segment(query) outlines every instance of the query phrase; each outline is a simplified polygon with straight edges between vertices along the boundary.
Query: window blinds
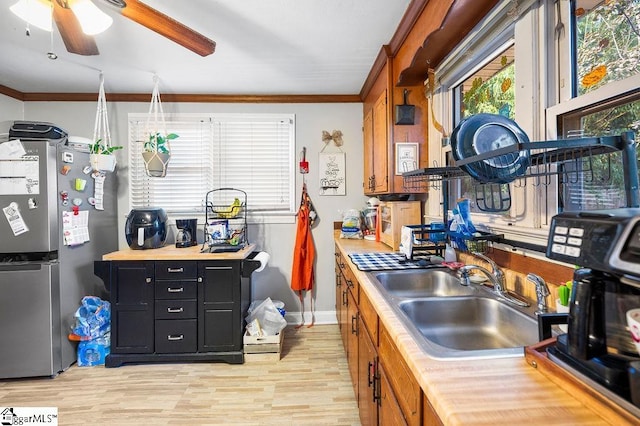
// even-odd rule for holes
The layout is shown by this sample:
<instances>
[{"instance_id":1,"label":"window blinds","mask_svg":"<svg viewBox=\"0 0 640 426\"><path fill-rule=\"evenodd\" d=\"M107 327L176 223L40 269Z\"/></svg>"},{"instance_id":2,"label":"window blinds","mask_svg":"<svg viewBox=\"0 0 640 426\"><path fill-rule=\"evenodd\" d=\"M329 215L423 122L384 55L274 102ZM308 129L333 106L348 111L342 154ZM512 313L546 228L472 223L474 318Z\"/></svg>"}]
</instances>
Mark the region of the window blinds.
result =
<instances>
[{"instance_id":1,"label":"window blinds","mask_svg":"<svg viewBox=\"0 0 640 426\"><path fill-rule=\"evenodd\" d=\"M160 207L171 213L203 213L204 196L208 190L220 188L236 188L247 192L247 207L250 215L263 214L294 214L294 173L295 117L291 114L224 114L193 117L165 117L167 133L177 133L179 137L171 142L171 156L166 177L154 178L146 175L141 154L146 134L146 116L130 114L129 131L130 198L131 208Z\"/></svg>"}]
</instances>

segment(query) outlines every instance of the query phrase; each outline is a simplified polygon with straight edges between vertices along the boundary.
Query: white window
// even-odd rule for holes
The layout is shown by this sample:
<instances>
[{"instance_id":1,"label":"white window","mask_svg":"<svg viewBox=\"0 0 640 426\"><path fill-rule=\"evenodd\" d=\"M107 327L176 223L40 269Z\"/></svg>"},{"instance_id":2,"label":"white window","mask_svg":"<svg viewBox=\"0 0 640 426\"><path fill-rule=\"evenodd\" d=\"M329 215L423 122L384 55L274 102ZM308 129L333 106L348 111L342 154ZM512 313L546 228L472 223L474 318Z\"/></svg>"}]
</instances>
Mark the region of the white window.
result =
<instances>
[{"instance_id":1,"label":"white window","mask_svg":"<svg viewBox=\"0 0 640 426\"><path fill-rule=\"evenodd\" d=\"M544 102L539 100L545 96L542 89L545 85L546 49L543 42L544 27L541 22L545 13L542 1L520 1L516 2L500 2L436 69L436 77L439 84L434 101L436 114L450 135L460 120L471 114L485 112L504 115L516 121L532 141L538 140L544 129ZM512 239L539 234L540 225L536 215L540 209L535 200L537 192L533 185L513 184L474 187L475 181L455 179L450 182L449 207L455 206L455 201L462 196L469 198L475 212L472 216L474 223L486 225L498 233L509 233L508 238ZM442 144L431 143L430 158L439 159L438 164L451 164L451 149L445 138ZM429 195L428 214L434 219L441 215L442 195L434 191ZM431 131L430 138L437 139L443 136ZM495 207L504 207L505 211L492 211ZM547 244L541 238L538 244Z\"/></svg>"},{"instance_id":2,"label":"white window","mask_svg":"<svg viewBox=\"0 0 640 426\"><path fill-rule=\"evenodd\" d=\"M295 116L291 114L219 114L197 115L169 115L165 118L167 133L176 133L179 137L170 141L171 147L171 157L165 177L150 177L146 174L141 154L147 131L147 116L143 114L129 114L129 188L131 208L160 207L177 216L195 216L204 214L204 197L209 190L221 188L234 188L247 192L247 208L249 220L267 221L277 221L277 217L291 217L294 213L294 181Z\"/></svg>"},{"instance_id":3,"label":"white window","mask_svg":"<svg viewBox=\"0 0 640 426\"><path fill-rule=\"evenodd\" d=\"M435 71L439 83L434 100L434 111L449 133L463 115L461 99L478 75L512 43L514 48L515 115L510 117L528 134L530 141L558 140L575 133L591 136L616 135L625 130L640 131L640 15L640 3L636 0L613 0L609 2L590 0L561 1L555 0L500 2ZM615 207L625 203L623 175L625 167L615 162L587 161L607 177L607 183L592 173L572 173L580 163L557 162L548 176L517 180L509 186L512 202L511 207L501 214L475 213L472 217L475 223L484 224L497 233L503 233L508 239L544 246L551 217L564 209L584 210ZM450 150L446 144L431 143L430 156L445 165ZM438 217L442 199L430 195L429 216ZM442 136L430 128L430 138L437 140ZM451 185L455 191L465 190L464 185ZM449 199L461 196L462 192L454 192ZM583 198L576 203L576 194Z\"/></svg>"}]
</instances>

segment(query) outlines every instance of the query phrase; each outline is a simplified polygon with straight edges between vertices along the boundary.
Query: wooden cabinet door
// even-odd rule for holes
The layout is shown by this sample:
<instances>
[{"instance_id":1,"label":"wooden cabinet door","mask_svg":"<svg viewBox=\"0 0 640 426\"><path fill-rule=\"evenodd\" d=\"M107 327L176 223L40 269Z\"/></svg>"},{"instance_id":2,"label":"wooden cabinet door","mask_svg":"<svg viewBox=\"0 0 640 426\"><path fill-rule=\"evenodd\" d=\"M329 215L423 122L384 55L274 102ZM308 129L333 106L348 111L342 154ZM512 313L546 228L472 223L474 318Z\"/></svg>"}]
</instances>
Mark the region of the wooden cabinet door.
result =
<instances>
[{"instance_id":1,"label":"wooden cabinet door","mask_svg":"<svg viewBox=\"0 0 640 426\"><path fill-rule=\"evenodd\" d=\"M407 424L416 426L421 424L422 399L422 391L413 374L404 360L385 328L380 323L379 338L379 346L378 351L381 366L386 370L388 380L395 396L401 408Z\"/></svg>"},{"instance_id":2,"label":"wooden cabinet door","mask_svg":"<svg viewBox=\"0 0 640 426\"><path fill-rule=\"evenodd\" d=\"M444 424L439 417L432 406L427 398L423 393L423 426L444 426Z\"/></svg>"},{"instance_id":3,"label":"wooden cabinet door","mask_svg":"<svg viewBox=\"0 0 640 426\"><path fill-rule=\"evenodd\" d=\"M115 354L140 353L154 353L154 262L140 261L113 262L111 294L110 299L112 312L111 317L111 352Z\"/></svg>"},{"instance_id":4,"label":"wooden cabinet door","mask_svg":"<svg viewBox=\"0 0 640 426\"><path fill-rule=\"evenodd\" d=\"M360 421L363 426L376 426L378 423L378 394L375 387L377 372L377 353L376 348L364 324L362 316L360 316L359 320L358 359L358 404L360 415Z\"/></svg>"},{"instance_id":5,"label":"wooden cabinet door","mask_svg":"<svg viewBox=\"0 0 640 426\"><path fill-rule=\"evenodd\" d=\"M387 90L384 90L376 101L373 108L373 159L374 181L374 193L385 193L389 191L389 174L388 153L389 149L388 130L387 92Z\"/></svg>"},{"instance_id":6,"label":"wooden cabinet door","mask_svg":"<svg viewBox=\"0 0 640 426\"><path fill-rule=\"evenodd\" d=\"M198 262L198 302L199 306L198 325L198 351L203 352L218 352L242 350L243 319L240 310L240 293L241 289L240 274L240 266L239 262L221 261L210 261L208 262Z\"/></svg>"},{"instance_id":7,"label":"wooden cabinet door","mask_svg":"<svg viewBox=\"0 0 640 426\"><path fill-rule=\"evenodd\" d=\"M388 378L382 365L378 365L378 383L380 399L379 414L379 424L385 426L406 426L407 424L403 415L402 410L396 398L389 382Z\"/></svg>"},{"instance_id":8,"label":"wooden cabinet door","mask_svg":"<svg viewBox=\"0 0 640 426\"><path fill-rule=\"evenodd\" d=\"M348 345L348 339L350 332L350 324L348 319L349 299L349 291L344 277L341 273L340 278L340 292L339 296L340 300L339 303L340 305L338 309L339 311L339 321L341 336L345 350L347 353Z\"/></svg>"},{"instance_id":9,"label":"wooden cabinet door","mask_svg":"<svg viewBox=\"0 0 640 426\"><path fill-rule=\"evenodd\" d=\"M347 323L348 332L347 355L349 368L351 375L352 382L354 386L356 398L358 397L358 336L359 332L358 327L358 322L359 318L358 307L351 292L348 289L348 306L347 313L348 325Z\"/></svg>"},{"instance_id":10,"label":"wooden cabinet door","mask_svg":"<svg viewBox=\"0 0 640 426\"><path fill-rule=\"evenodd\" d=\"M374 150L373 127L373 110L369 110L365 115L363 121L363 135L364 157L364 166L363 187L365 195L375 190L374 181L374 176L375 172L374 167Z\"/></svg>"}]
</instances>

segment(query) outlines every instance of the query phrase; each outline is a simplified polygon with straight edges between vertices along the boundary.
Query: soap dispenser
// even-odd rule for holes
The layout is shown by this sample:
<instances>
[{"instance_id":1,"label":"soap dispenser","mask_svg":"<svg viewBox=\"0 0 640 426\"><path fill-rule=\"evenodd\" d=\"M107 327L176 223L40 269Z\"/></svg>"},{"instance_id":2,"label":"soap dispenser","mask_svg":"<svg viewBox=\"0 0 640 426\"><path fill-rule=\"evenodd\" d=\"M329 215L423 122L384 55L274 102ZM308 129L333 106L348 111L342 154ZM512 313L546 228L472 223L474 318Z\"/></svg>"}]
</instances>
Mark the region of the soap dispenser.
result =
<instances>
[{"instance_id":1,"label":"soap dispenser","mask_svg":"<svg viewBox=\"0 0 640 426\"><path fill-rule=\"evenodd\" d=\"M445 262L455 262L457 261L457 257L455 249L448 243L447 242L444 254L444 258Z\"/></svg>"}]
</instances>

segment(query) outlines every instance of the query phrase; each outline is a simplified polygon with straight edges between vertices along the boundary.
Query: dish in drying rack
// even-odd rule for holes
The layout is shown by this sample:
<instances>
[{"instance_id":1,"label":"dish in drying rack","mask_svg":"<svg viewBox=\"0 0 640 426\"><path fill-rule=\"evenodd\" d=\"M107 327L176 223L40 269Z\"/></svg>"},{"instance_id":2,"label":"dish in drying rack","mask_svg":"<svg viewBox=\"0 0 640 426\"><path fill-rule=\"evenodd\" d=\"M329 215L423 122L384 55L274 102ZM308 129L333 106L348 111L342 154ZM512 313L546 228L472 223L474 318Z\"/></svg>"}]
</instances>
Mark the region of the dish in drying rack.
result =
<instances>
[{"instance_id":1,"label":"dish in drying rack","mask_svg":"<svg viewBox=\"0 0 640 426\"><path fill-rule=\"evenodd\" d=\"M483 113L471 116L461 121L451 134L452 155L457 162L515 145L529 142L527 135L515 122L501 115ZM461 169L480 182L508 183L524 174L529 164L529 150L518 150L459 165Z\"/></svg>"}]
</instances>

